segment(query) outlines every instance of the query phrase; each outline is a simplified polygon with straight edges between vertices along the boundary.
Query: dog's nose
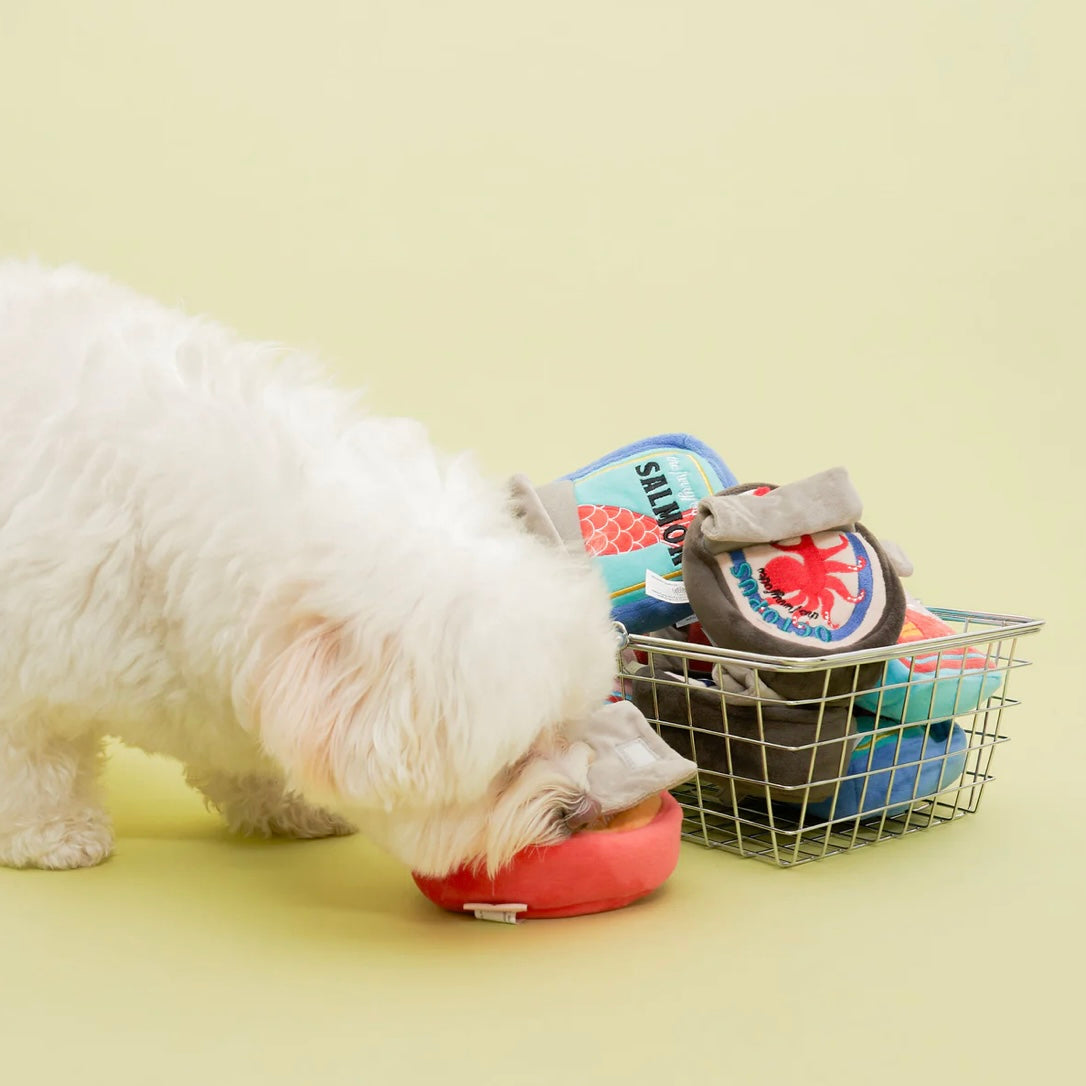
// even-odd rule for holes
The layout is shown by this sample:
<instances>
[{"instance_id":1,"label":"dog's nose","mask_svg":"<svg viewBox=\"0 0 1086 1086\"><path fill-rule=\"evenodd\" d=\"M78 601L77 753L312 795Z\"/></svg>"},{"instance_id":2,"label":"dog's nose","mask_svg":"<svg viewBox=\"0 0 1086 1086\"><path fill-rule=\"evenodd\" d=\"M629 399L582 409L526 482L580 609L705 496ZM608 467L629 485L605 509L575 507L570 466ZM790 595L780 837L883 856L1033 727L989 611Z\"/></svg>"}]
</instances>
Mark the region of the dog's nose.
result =
<instances>
[{"instance_id":1,"label":"dog's nose","mask_svg":"<svg viewBox=\"0 0 1086 1086\"><path fill-rule=\"evenodd\" d=\"M590 825L600 819L602 812L600 803L594 798L586 795L575 807L565 812L564 821L570 832L574 833Z\"/></svg>"}]
</instances>

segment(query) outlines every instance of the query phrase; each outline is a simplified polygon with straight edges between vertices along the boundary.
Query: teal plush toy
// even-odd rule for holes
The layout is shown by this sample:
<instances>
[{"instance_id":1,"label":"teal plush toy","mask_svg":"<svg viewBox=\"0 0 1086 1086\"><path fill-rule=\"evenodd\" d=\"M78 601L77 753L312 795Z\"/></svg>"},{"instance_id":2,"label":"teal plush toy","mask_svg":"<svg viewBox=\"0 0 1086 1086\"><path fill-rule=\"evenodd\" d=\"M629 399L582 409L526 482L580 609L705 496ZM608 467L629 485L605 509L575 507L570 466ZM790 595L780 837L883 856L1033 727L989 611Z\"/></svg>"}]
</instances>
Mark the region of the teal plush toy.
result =
<instances>
[{"instance_id":1,"label":"teal plush toy","mask_svg":"<svg viewBox=\"0 0 1086 1086\"><path fill-rule=\"evenodd\" d=\"M922 643L954 635L957 631L914 599L908 598L904 626L898 640L898 645L915 644L917 649L911 656L895 658L887 662L884 682L881 687L859 695L856 704L866 710L894 720L913 723L965 714L974 711L1000 688L1004 676L997 657L971 646L943 649L937 644Z\"/></svg>"},{"instance_id":2,"label":"teal plush toy","mask_svg":"<svg viewBox=\"0 0 1086 1086\"><path fill-rule=\"evenodd\" d=\"M663 434L624 447L538 489L525 476L515 476L509 483L515 509L530 529L570 549L593 556L612 595L612 617L632 633L648 633L687 618L692 614L682 583L683 543L700 500L735 484L735 477L714 450L688 434Z\"/></svg>"}]
</instances>

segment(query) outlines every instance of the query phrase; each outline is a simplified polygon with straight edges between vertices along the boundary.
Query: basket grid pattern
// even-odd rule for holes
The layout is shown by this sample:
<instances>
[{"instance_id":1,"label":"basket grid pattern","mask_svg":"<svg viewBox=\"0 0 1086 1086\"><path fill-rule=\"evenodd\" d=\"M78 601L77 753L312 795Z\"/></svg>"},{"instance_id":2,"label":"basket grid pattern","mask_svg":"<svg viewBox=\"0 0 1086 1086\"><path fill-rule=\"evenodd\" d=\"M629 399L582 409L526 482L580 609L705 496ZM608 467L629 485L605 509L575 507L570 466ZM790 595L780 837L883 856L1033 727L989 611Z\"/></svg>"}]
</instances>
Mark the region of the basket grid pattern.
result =
<instances>
[{"instance_id":1,"label":"basket grid pattern","mask_svg":"<svg viewBox=\"0 0 1086 1086\"><path fill-rule=\"evenodd\" d=\"M652 725L669 744L698 763L697 777L673 791L684 812L683 838L705 846L788 868L944 824L977 811L986 785L993 780L992 765L995 749L1006 740L1006 716L1020 703L1009 695L1014 671L1030 663L1018 655L1018 639L1040 629L1042 622L1013 616L932 608L954 631L954 636L807 660L738 653L656 637L625 637L619 673L627 696L633 695ZM786 702L773 693L774 675L808 671L819 695ZM742 694L725 694L715 682L722 666L746 676ZM798 725L779 723L789 711ZM885 713L893 704L901 713Z\"/></svg>"}]
</instances>

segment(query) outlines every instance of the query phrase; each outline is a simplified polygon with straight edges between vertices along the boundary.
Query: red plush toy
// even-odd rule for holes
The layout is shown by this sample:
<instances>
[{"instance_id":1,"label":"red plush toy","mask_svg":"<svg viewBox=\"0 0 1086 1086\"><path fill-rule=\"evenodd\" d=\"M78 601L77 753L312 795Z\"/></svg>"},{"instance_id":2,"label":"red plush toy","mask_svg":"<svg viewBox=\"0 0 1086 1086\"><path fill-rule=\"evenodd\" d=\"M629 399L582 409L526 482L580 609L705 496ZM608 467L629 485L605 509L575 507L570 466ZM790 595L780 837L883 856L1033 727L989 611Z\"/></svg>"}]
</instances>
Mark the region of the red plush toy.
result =
<instances>
[{"instance_id":1,"label":"red plush toy","mask_svg":"<svg viewBox=\"0 0 1086 1086\"><path fill-rule=\"evenodd\" d=\"M619 812L555 845L523 851L493 878L466 867L440 879L414 874L415 883L428 898L445 909L457 912L472 911L489 919L546 918L566 917L617 909L638 900L662 884L672 874L678 860L682 815L680 805L666 792L652 795L632 808Z\"/></svg>"},{"instance_id":2,"label":"red plush toy","mask_svg":"<svg viewBox=\"0 0 1086 1086\"><path fill-rule=\"evenodd\" d=\"M666 791L697 773L695 763L677 754L651 727L640 710L629 701L618 700L595 711L568 734L569 741L587 744L592 755L587 774L587 793L602 814L597 822L558 844L524 849L493 877L469 865L441 878L413 874L423 894L442 907L459 913L467 907L485 919L514 921L519 917L563 917L615 909L639 899L665 882L677 864L682 817L680 806Z\"/></svg>"}]
</instances>

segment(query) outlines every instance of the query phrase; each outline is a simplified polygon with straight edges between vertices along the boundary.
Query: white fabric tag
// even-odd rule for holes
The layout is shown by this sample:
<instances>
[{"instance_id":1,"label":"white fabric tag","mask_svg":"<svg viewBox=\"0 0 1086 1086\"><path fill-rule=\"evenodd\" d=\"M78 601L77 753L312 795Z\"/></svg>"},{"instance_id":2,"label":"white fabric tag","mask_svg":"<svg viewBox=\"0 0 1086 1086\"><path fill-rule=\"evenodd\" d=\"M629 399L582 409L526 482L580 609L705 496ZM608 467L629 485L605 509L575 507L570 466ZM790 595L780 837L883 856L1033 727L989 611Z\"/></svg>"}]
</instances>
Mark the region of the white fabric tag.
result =
<instances>
[{"instance_id":1,"label":"white fabric tag","mask_svg":"<svg viewBox=\"0 0 1086 1086\"><path fill-rule=\"evenodd\" d=\"M520 903L467 903L463 905L464 911L472 911L476 919L509 924L515 924L519 921L517 914L527 910L527 905Z\"/></svg>"},{"instance_id":2,"label":"white fabric tag","mask_svg":"<svg viewBox=\"0 0 1086 1086\"><path fill-rule=\"evenodd\" d=\"M668 580L651 570L647 569L645 579L645 589L646 595L654 599L673 604L685 604L689 602L687 593L683 582Z\"/></svg>"},{"instance_id":3,"label":"white fabric tag","mask_svg":"<svg viewBox=\"0 0 1086 1086\"><path fill-rule=\"evenodd\" d=\"M638 769L652 764L659 760L656 754L642 738L636 738L615 746L616 752L631 769Z\"/></svg>"}]
</instances>

